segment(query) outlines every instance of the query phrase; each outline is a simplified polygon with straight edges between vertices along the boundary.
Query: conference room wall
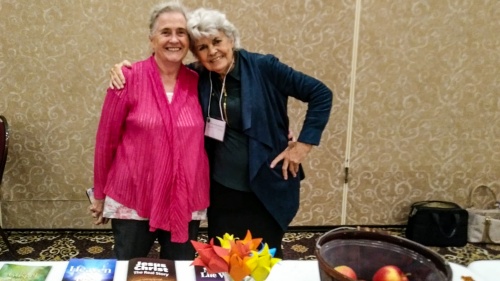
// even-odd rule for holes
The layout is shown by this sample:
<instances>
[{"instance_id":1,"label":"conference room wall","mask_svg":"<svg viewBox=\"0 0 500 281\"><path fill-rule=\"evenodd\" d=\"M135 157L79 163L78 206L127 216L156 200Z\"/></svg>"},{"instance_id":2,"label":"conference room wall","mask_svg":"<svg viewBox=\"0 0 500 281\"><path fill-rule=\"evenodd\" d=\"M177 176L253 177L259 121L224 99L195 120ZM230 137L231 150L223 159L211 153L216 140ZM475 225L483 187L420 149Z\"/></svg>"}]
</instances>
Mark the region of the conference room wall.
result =
<instances>
[{"instance_id":1,"label":"conference room wall","mask_svg":"<svg viewBox=\"0 0 500 281\"><path fill-rule=\"evenodd\" d=\"M314 148L304 163L306 178L302 183L301 206L292 226L326 226L343 224L384 225L405 224L410 203L425 199L451 200L465 206L470 189L480 184L490 185L499 193L498 172L500 168L500 96L499 92L500 38L500 2L496 1L310 0L267 1L263 0L187 0L183 3L192 8L202 6L222 9L241 31L243 47L251 51L275 54L283 62L323 81L334 91L334 106L320 145ZM2 0L0 4L0 30L3 35L0 47L0 113L7 117L11 128L9 154L1 190L1 217L4 228L96 228L87 210L88 203L84 190L92 185L95 134L108 81L108 72L112 65L124 59L135 61L150 56L147 25L150 8L159 1L110 0L106 1L24 1ZM297 135L308 107L298 101L290 100L291 128Z\"/></svg>"}]
</instances>

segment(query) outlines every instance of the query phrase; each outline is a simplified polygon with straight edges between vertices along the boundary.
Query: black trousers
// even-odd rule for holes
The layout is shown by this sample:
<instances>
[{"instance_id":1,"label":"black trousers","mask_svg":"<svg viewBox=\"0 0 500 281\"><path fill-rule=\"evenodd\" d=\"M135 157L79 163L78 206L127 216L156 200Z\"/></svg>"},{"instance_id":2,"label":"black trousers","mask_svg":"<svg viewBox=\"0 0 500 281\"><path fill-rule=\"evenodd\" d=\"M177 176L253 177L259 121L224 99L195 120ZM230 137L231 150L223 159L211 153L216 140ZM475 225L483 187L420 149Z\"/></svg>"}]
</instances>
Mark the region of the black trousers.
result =
<instances>
[{"instance_id":1,"label":"black trousers","mask_svg":"<svg viewBox=\"0 0 500 281\"><path fill-rule=\"evenodd\" d=\"M283 258L283 255L281 243L285 232L278 223L267 210L253 192L244 192L232 189L212 181L210 189L210 206L207 213L208 223L208 234L209 238L221 237L226 233L232 234L238 238L243 239L249 229L253 238L263 238L263 242L268 244L270 248L276 248L276 253L275 257ZM218 243L218 239L214 239L214 243Z\"/></svg>"},{"instance_id":2,"label":"black trousers","mask_svg":"<svg viewBox=\"0 0 500 281\"><path fill-rule=\"evenodd\" d=\"M156 239L158 239L160 246L160 259L183 260L193 260L195 256L195 251L190 240L197 240L200 221L191 221L189 224L189 238L187 242L183 243L175 243L171 242L171 235L169 231L157 230L154 232L149 232L149 221L115 219L111 219L111 224L114 237L114 251L115 255L118 260L129 260L133 258L143 257L147 257Z\"/></svg>"}]
</instances>

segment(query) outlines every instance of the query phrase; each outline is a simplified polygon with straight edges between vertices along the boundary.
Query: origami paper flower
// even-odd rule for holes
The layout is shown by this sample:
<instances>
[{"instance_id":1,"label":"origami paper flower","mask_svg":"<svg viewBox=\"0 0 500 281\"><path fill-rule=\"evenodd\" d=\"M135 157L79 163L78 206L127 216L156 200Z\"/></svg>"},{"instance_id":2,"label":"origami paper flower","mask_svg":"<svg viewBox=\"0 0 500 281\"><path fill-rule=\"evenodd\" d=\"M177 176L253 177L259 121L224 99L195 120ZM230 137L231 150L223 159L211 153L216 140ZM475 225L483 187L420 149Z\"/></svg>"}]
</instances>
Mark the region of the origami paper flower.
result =
<instances>
[{"instance_id":1,"label":"origami paper flower","mask_svg":"<svg viewBox=\"0 0 500 281\"><path fill-rule=\"evenodd\" d=\"M251 232L247 231L245 239L235 239L234 236L226 233L223 237L217 237L221 246L214 245L213 238L208 244L195 241L190 241L198 254L198 257L193 261L192 265L204 266L208 273L216 273L227 272L234 281L242 281L245 277L250 276L256 281L264 281L268 276L273 266L282 259L274 258L276 249L270 249L267 243L262 243L262 238L252 238Z\"/></svg>"},{"instance_id":2,"label":"origami paper flower","mask_svg":"<svg viewBox=\"0 0 500 281\"><path fill-rule=\"evenodd\" d=\"M211 240L209 245L207 244L195 241L190 241L198 253L198 257L193 261L192 265L202 266L206 268L208 273L228 272L229 266L227 262L223 257L229 255L229 251L223 248L217 246L213 244L213 240Z\"/></svg>"}]
</instances>

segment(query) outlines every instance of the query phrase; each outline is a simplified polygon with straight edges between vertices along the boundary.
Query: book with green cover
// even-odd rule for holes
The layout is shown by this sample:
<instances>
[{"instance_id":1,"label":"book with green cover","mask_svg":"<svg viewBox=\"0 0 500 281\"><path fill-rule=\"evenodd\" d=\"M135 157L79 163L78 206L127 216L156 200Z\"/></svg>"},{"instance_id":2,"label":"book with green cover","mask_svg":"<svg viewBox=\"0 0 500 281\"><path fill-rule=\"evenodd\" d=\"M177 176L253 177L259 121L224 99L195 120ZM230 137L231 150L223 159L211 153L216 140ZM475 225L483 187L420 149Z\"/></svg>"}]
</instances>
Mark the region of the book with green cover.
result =
<instances>
[{"instance_id":1,"label":"book with green cover","mask_svg":"<svg viewBox=\"0 0 500 281\"><path fill-rule=\"evenodd\" d=\"M5 263L0 269L0 281L18 281L16 280L23 281L27 280L34 281L45 281L50 271L52 266L41 266L33 265L15 264Z\"/></svg>"}]
</instances>

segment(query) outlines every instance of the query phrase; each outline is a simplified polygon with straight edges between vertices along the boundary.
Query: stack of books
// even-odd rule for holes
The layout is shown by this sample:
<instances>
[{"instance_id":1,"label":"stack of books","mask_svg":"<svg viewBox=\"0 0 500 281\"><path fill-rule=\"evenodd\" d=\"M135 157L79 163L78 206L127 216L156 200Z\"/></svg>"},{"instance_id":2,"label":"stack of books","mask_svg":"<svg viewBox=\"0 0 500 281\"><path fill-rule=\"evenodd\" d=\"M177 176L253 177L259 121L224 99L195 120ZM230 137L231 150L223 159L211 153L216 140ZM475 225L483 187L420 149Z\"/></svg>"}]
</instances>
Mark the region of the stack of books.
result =
<instances>
[{"instance_id":1,"label":"stack of books","mask_svg":"<svg viewBox=\"0 0 500 281\"><path fill-rule=\"evenodd\" d=\"M69 261L61 281L113 281L115 274L117 259L82 259L74 258ZM143 280L154 281L176 281L175 261L170 260L151 258L137 258L129 261L127 275L127 281L139 281ZM0 280L21 281L45 281L50 272L52 266L48 265L33 265L9 263L5 263L0 269ZM193 270L195 271L196 281L224 281L224 274L220 273L214 274L209 274L204 267L198 266L193 266Z\"/></svg>"}]
</instances>

